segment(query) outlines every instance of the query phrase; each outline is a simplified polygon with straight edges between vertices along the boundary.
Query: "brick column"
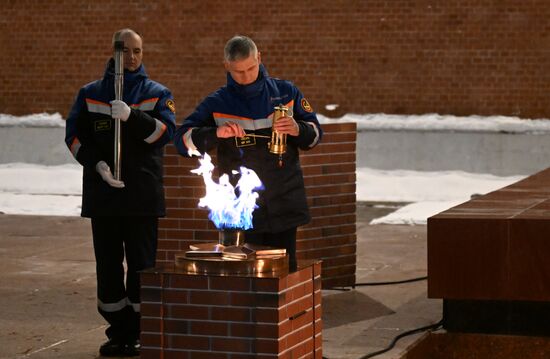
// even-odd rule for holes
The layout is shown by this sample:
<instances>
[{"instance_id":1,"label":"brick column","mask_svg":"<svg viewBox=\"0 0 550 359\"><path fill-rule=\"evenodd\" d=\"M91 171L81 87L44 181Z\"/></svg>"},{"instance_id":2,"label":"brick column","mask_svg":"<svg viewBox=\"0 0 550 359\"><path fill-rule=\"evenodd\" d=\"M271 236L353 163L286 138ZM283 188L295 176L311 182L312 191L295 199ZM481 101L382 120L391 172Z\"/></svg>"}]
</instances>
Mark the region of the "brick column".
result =
<instances>
[{"instance_id":1,"label":"brick column","mask_svg":"<svg viewBox=\"0 0 550 359\"><path fill-rule=\"evenodd\" d=\"M265 274L261 276L235 276L203 275L179 273L172 264L163 269L152 269L141 274L142 294L141 312L142 316L141 359L225 358L322 358L321 285L321 267L319 262L302 262L298 271L288 274Z\"/></svg>"},{"instance_id":2,"label":"brick column","mask_svg":"<svg viewBox=\"0 0 550 359\"><path fill-rule=\"evenodd\" d=\"M352 285L355 281L356 255L356 176L355 172L356 162L355 148L356 140L356 125L352 123L322 125L325 133L322 143L312 150L300 152L312 222L298 229L297 253L298 259L323 259L323 283L324 287ZM157 264L172 263L176 252L188 249L189 244L217 240L218 236L215 228L208 219L206 210L198 209L198 201L204 194L204 185L201 177L191 173L190 170L197 168L199 164L196 158L190 159L178 155L174 147L170 145L166 147L164 171L167 209L167 216L161 220L159 228L159 239Z\"/></svg>"}]
</instances>

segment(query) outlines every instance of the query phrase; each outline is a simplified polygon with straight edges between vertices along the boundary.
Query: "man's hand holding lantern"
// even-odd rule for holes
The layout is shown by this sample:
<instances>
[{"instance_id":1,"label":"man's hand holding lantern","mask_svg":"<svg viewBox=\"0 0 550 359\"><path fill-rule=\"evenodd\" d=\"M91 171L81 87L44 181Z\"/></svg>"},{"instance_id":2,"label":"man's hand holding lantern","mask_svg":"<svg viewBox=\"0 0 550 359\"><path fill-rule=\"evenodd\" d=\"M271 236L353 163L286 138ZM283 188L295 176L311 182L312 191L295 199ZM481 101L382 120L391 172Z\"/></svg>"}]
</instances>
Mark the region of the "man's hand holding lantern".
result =
<instances>
[{"instance_id":1,"label":"man's hand holding lantern","mask_svg":"<svg viewBox=\"0 0 550 359\"><path fill-rule=\"evenodd\" d=\"M283 134L287 134L293 136L298 136L299 134L299 127L297 123L294 119L293 117L280 117L275 123L273 128L279 133Z\"/></svg>"}]
</instances>

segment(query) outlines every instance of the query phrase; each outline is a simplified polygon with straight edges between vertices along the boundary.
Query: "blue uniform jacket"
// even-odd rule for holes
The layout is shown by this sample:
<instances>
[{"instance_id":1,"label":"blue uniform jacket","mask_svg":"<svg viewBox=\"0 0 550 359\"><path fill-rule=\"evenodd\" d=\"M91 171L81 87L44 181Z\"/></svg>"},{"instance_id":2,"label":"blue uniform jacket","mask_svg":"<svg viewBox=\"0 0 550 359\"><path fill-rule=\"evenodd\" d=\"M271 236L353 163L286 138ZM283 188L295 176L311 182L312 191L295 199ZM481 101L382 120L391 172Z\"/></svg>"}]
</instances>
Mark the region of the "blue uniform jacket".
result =
<instances>
[{"instance_id":1,"label":"blue uniform jacket","mask_svg":"<svg viewBox=\"0 0 550 359\"><path fill-rule=\"evenodd\" d=\"M65 141L74 157L83 167L83 186L82 217L107 216L163 216L165 212L163 180L163 146L172 139L175 128L175 107L172 95L168 88L148 78L143 65L134 72L124 71L123 101L131 107L131 114L126 122L121 121L121 176L126 188L119 189L111 187L100 177L95 168L97 163L103 159L113 170L114 154L114 121L111 117L111 107L109 102L115 99L114 86L114 61L110 59L103 78L81 87L67 120Z\"/></svg>"},{"instance_id":2,"label":"blue uniform jacket","mask_svg":"<svg viewBox=\"0 0 550 359\"><path fill-rule=\"evenodd\" d=\"M232 171L244 166L255 171L266 188L259 192L258 207L253 213L253 232L280 232L309 222L310 218L307 205L303 177L299 159L299 149L308 150L317 145L321 139L322 131L316 116L311 107L300 91L291 82L270 77L264 67L260 65L259 77L254 83L244 86L237 84L227 73L227 85L206 97L191 115L187 117L175 134L175 144L180 154L190 156L190 149L204 153L217 146L218 171L232 176ZM248 143L237 142L235 138L217 138L215 129L228 121L236 122L242 126L246 132L270 136L274 107L281 104L293 110L293 116L300 128L299 137L287 136L287 152L282 156L283 166L278 166L279 156L268 151L268 139L250 137Z\"/></svg>"}]
</instances>

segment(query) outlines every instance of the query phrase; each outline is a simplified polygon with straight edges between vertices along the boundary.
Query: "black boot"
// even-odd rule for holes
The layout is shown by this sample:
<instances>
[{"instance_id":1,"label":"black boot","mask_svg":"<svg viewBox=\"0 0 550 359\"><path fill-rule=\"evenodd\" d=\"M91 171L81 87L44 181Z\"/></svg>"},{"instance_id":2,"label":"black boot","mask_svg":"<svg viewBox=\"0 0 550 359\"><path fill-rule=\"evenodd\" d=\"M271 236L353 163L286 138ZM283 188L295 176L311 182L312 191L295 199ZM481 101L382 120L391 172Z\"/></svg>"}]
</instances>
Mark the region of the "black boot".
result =
<instances>
[{"instance_id":1,"label":"black boot","mask_svg":"<svg viewBox=\"0 0 550 359\"><path fill-rule=\"evenodd\" d=\"M113 338L111 338L106 342L104 343L100 346L99 351L100 355L107 357L113 357L120 356L124 354L124 346L121 341L117 340Z\"/></svg>"},{"instance_id":2,"label":"black boot","mask_svg":"<svg viewBox=\"0 0 550 359\"><path fill-rule=\"evenodd\" d=\"M140 347L141 349L140 341L137 339L126 342L126 343L123 344L123 351L125 356L139 356L140 354Z\"/></svg>"}]
</instances>

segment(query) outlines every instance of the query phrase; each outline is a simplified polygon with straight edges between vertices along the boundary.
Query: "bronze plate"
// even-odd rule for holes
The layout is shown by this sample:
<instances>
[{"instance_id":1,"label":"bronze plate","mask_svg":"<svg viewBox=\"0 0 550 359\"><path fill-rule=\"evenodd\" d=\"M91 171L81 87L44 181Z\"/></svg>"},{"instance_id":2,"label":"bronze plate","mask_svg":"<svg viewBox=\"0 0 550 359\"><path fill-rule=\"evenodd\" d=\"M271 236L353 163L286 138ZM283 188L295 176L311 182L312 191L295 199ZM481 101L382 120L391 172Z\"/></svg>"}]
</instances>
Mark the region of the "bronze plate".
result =
<instances>
[{"instance_id":1,"label":"bronze plate","mask_svg":"<svg viewBox=\"0 0 550 359\"><path fill-rule=\"evenodd\" d=\"M288 255L263 259L235 259L220 257L211 257L189 258L184 251L175 254L175 265L178 271L182 271L187 273L202 274L231 275L235 275L256 274L288 271Z\"/></svg>"}]
</instances>

